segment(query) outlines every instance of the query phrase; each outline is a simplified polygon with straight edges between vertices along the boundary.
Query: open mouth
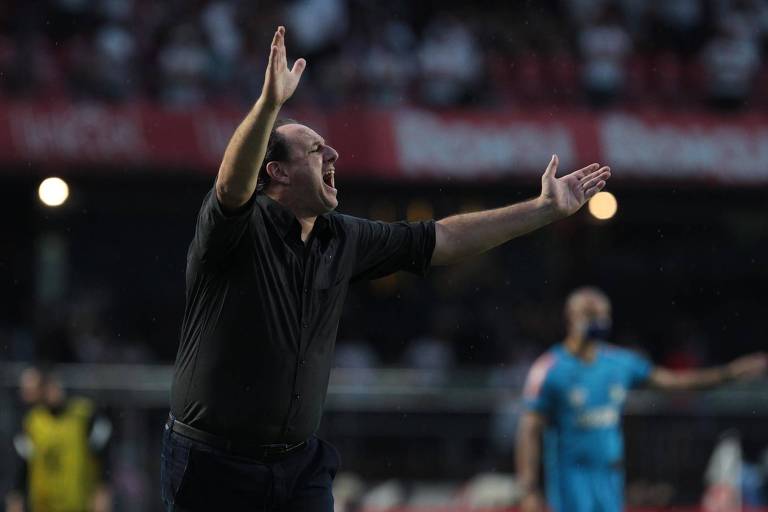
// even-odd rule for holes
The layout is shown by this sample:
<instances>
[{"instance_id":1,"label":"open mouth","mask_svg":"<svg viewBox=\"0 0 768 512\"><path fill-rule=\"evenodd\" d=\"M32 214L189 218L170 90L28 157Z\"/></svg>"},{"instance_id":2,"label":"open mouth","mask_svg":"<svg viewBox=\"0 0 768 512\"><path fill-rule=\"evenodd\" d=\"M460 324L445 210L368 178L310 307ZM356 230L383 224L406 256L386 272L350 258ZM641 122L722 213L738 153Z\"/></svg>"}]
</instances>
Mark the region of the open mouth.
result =
<instances>
[{"instance_id":1,"label":"open mouth","mask_svg":"<svg viewBox=\"0 0 768 512\"><path fill-rule=\"evenodd\" d=\"M323 181L326 186L335 191L336 190L335 185L335 171L331 169L323 173Z\"/></svg>"}]
</instances>

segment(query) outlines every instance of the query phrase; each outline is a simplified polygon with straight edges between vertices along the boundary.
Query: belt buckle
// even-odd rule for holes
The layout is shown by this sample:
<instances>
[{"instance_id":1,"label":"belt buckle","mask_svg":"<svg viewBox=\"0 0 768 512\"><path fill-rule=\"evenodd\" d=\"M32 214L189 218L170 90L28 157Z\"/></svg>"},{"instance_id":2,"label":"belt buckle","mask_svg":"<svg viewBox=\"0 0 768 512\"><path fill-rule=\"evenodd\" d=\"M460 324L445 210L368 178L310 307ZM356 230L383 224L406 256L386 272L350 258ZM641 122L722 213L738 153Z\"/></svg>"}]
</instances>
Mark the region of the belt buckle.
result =
<instances>
[{"instance_id":1,"label":"belt buckle","mask_svg":"<svg viewBox=\"0 0 768 512\"><path fill-rule=\"evenodd\" d=\"M265 456L275 455L279 455L288 452L289 445L285 443L278 444L274 444L262 445L263 452Z\"/></svg>"}]
</instances>

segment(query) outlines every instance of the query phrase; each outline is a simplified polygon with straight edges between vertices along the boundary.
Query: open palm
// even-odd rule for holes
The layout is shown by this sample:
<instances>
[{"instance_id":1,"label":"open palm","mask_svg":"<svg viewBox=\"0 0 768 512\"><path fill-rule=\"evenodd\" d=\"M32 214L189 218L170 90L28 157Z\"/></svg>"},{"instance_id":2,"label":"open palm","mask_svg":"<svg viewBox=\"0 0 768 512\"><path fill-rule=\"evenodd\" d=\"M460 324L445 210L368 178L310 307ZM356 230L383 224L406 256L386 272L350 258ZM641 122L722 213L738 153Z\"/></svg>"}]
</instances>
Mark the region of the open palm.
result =
<instances>
[{"instance_id":1,"label":"open palm","mask_svg":"<svg viewBox=\"0 0 768 512\"><path fill-rule=\"evenodd\" d=\"M285 42L285 28L281 25L275 32L271 46L268 64L265 73L265 81L262 94L265 99L272 104L280 106L290 98L296 89L306 65L305 58L297 59L292 68L288 70Z\"/></svg>"},{"instance_id":2,"label":"open palm","mask_svg":"<svg viewBox=\"0 0 768 512\"><path fill-rule=\"evenodd\" d=\"M559 161L558 156L554 154L542 177L542 187L541 198L548 204L552 206L557 213L565 216L573 214L581 208L588 200L605 187L607 181L611 176L610 168L606 166L601 167L596 163L573 172L560 178L556 177L557 168Z\"/></svg>"}]
</instances>

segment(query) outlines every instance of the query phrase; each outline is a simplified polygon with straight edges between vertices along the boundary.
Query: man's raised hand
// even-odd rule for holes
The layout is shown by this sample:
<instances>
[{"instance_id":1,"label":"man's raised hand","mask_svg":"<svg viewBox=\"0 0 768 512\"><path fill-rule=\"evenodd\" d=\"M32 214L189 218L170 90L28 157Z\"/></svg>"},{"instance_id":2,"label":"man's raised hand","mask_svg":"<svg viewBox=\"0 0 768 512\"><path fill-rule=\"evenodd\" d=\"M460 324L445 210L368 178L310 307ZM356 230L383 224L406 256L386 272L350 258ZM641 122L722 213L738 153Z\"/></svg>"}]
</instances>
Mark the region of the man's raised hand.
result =
<instances>
[{"instance_id":1,"label":"man's raised hand","mask_svg":"<svg viewBox=\"0 0 768 512\"><path fill-rule=\"evenodd\" d=\"M262 94L263 99L270 104L280 107L290 98L296 89L306 65L305 58L297 59L292 68L288 69L285 44L285 28L281 25L276 31L272 41Z\"/></svg>"},{"instance_id":2,"label":"man's raised hand","mask_svg":"<svg viewBox=\"0 0 768 512\"><path fill-rule=\"evenodd\" d=\"M585 204L588 200L605 187L606 182L611 176L610 168L595 163L560 178L556 177L557 168L559 161L557 155L553 155L542 177L542 190L540 198L543 203L552 208L558 216L567 216L573 214Z\"/></svg>"}]
</instances>

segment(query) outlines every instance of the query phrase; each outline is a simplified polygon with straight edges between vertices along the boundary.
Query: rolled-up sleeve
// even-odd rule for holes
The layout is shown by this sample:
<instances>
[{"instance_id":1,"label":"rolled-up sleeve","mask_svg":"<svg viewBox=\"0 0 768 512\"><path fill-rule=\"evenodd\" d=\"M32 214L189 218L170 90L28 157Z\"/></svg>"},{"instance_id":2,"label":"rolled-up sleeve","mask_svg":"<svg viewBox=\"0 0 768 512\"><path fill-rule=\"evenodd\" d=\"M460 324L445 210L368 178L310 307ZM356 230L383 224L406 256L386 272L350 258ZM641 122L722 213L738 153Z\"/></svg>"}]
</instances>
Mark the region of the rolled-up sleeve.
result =
<instances>
[{"instance_id":1,"label":"rolled-up sleeve","mask_svg":"<svg viewBox=\"0 0 768 512\"><path fill-rule=\"evenodd\" d=\"M220 260L231 253L247 232L249 220L253 212L254 198L234 213L224 213L213 188L205 197L198 216L194 241L195 252L201 260Z\"/></svg>"},{"instance_id":2,"label":"rolled-up sleeve","mask_svg":"<svg viewBox=\"0 0 768 512\"><path fill-rule=\"evenodd\" d=\"M402 270L423 276L427 273L435 246L435 221L388 223L355 218L348 218L352 223L356 238L356 250L355 267L352 280L374 279Z\"/></svg>"}]
</instances>

